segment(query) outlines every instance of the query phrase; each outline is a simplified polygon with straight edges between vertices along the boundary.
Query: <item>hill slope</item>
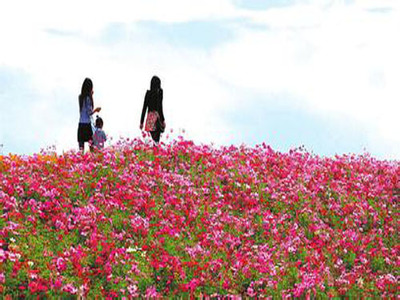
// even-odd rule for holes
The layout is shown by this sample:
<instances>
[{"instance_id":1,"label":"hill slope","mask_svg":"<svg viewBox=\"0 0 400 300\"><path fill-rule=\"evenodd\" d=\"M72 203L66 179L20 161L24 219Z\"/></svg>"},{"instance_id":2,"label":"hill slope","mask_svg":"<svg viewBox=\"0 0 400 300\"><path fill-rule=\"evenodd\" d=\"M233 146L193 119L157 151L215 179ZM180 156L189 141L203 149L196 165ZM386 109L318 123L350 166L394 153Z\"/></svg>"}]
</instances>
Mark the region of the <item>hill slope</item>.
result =
<instances>
[{"instance_id":1,"label":"hill slope","mask_svg":"<svg viewBox=\"0 0 400 300\"><path fill-rule=\"evenodd\" d=\"M31 156L1 156L0 164L0 295L30 295L65 296L72 294L89 297L111 297L192 295L279 296L283 295L302 296L394 296L398 290L400 257L399 228L399 197L400 163L380 161L367 156L343 156L332 159L320 158L298 150L279 154L263 144L254 148L240 147L215 148L181 140L155 148L139 140L121 142L101 153L80 155L74 152L58 155L50 153Z\"/></svg>"}]
</instances>

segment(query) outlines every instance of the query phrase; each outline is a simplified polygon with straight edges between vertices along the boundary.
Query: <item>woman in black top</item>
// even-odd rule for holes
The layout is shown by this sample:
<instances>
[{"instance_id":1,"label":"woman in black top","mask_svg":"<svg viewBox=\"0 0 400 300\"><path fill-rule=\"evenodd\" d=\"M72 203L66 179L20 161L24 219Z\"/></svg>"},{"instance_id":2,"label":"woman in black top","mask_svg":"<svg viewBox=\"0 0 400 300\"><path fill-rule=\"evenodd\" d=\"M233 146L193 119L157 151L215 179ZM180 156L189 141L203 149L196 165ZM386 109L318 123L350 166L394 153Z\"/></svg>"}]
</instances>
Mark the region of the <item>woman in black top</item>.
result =
<instances>
[{"instance_id":1,"label":"woman in black top","mask_svg":"<svg viewBox=\"0 0 400 300\"><path fill-rule=\"evenodd\" d=\"M163 91L161 88L161 81L157 76L153 76L151 80L151 86L150 90L147 90L145 97L141 116L140 127L141 131L143 128L144 120L147 109L147 117L145 127L145 131L150 132L153 139L157 144L160 139L161 132L163 132L165 128L165 122L162 105L163 95Z\"/></svg>"}]
</instances>

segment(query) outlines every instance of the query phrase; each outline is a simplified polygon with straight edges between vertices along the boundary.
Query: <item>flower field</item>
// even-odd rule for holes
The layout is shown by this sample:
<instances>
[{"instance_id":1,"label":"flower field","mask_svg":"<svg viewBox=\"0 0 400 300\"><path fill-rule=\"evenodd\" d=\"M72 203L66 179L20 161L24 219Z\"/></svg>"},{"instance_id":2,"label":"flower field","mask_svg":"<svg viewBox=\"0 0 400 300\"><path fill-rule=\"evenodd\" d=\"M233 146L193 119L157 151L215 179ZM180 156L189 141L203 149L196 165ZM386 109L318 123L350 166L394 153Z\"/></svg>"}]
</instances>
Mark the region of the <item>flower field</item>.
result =
<instances>
[{"instance_id":1,"label":"flower field","mask_svg":"<svg viewBox=\"0 0 400 300\"><path fill-rule=\"evenodd\" d=\"M322 158L298 149L281 154L264 145L253 147L215 147L178 139L156 148L140 139L122 141L102 152L82 155L74 151L60 155L50 152L27 156L0 156L0 297L5 298L103 298L228 296L232 298L262 297L283 298L379 297L394 298L400 294L400 242L399 237L400 161L380 161L367 155L359 156L344 155L333 158Z\"/></svg>"}]
</instances>

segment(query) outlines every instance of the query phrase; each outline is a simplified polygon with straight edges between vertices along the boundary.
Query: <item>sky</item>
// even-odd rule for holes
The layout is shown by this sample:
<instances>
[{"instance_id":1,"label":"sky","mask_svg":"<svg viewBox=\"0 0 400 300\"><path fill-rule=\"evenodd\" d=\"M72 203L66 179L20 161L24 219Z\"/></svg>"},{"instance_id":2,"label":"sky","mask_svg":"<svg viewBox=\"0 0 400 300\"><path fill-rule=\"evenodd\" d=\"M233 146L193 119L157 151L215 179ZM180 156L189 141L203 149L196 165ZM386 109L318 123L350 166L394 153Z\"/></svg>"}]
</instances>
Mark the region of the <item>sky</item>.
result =
<instances>
[{"instance_id":1,"label":"sky","mask_svg":"<svg viewBox=\"0 0 400 300\"><path fill-rule=\"evenodd\" d=\"M368 153L380 159L400 160L400 34L400 0L388 0L168 0L61 1L47 0L23 1L2 1L0 12L0 153L32 154L52 146L61 152L77 148L77 131L79 116L78 96L84 79L88 77L93 80L95 106L100 106L106 134L112 138L109 145L123 137L133 138L141 136L139 125L144 96L153 75L159 76L164 93L163 105L167 129L161 140L167 141L181 134L197 143L220 145L253 145L265 143L278 151L285 152L292 148L305 147L308 151L321 156Z\"/></svg>"}]
</instances>

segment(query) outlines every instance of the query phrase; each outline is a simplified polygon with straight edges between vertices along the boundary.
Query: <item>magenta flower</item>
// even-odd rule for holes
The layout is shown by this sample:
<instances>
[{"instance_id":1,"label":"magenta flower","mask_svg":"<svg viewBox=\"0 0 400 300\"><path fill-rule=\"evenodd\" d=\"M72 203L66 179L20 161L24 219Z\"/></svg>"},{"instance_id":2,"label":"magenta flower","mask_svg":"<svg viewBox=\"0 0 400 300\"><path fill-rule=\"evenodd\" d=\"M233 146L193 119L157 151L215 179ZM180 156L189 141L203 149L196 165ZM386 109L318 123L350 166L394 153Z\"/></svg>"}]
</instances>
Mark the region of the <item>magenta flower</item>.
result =
<instances>
[{"instance_id":1,"label":"magenta flower","mask_svg":"<svg viewBox=\"0 0 400 300\"><path fill-rule=\"evenodd\" d=\"M400 165L398 161L380 161L370 156L343 155L330 158L319 157L296 148L286 153L276 152L267 145L216 147L212 145L199 145L180 138L155 147L146 140L136 139L116 141L114 145L99 152L82 155L73 151L60 155L45 152L29 156L0 156L0 255L0 293L33 297L46 293L64 293L92 299L137 298L211 297L236 299L247 297L274 299L281 298L350 297L362 298L393 297L397 294L398 277L394 270L400 263L400 249L396 236L399 229L397 216L400 182Z\"/></svg>"}]
</instances>

